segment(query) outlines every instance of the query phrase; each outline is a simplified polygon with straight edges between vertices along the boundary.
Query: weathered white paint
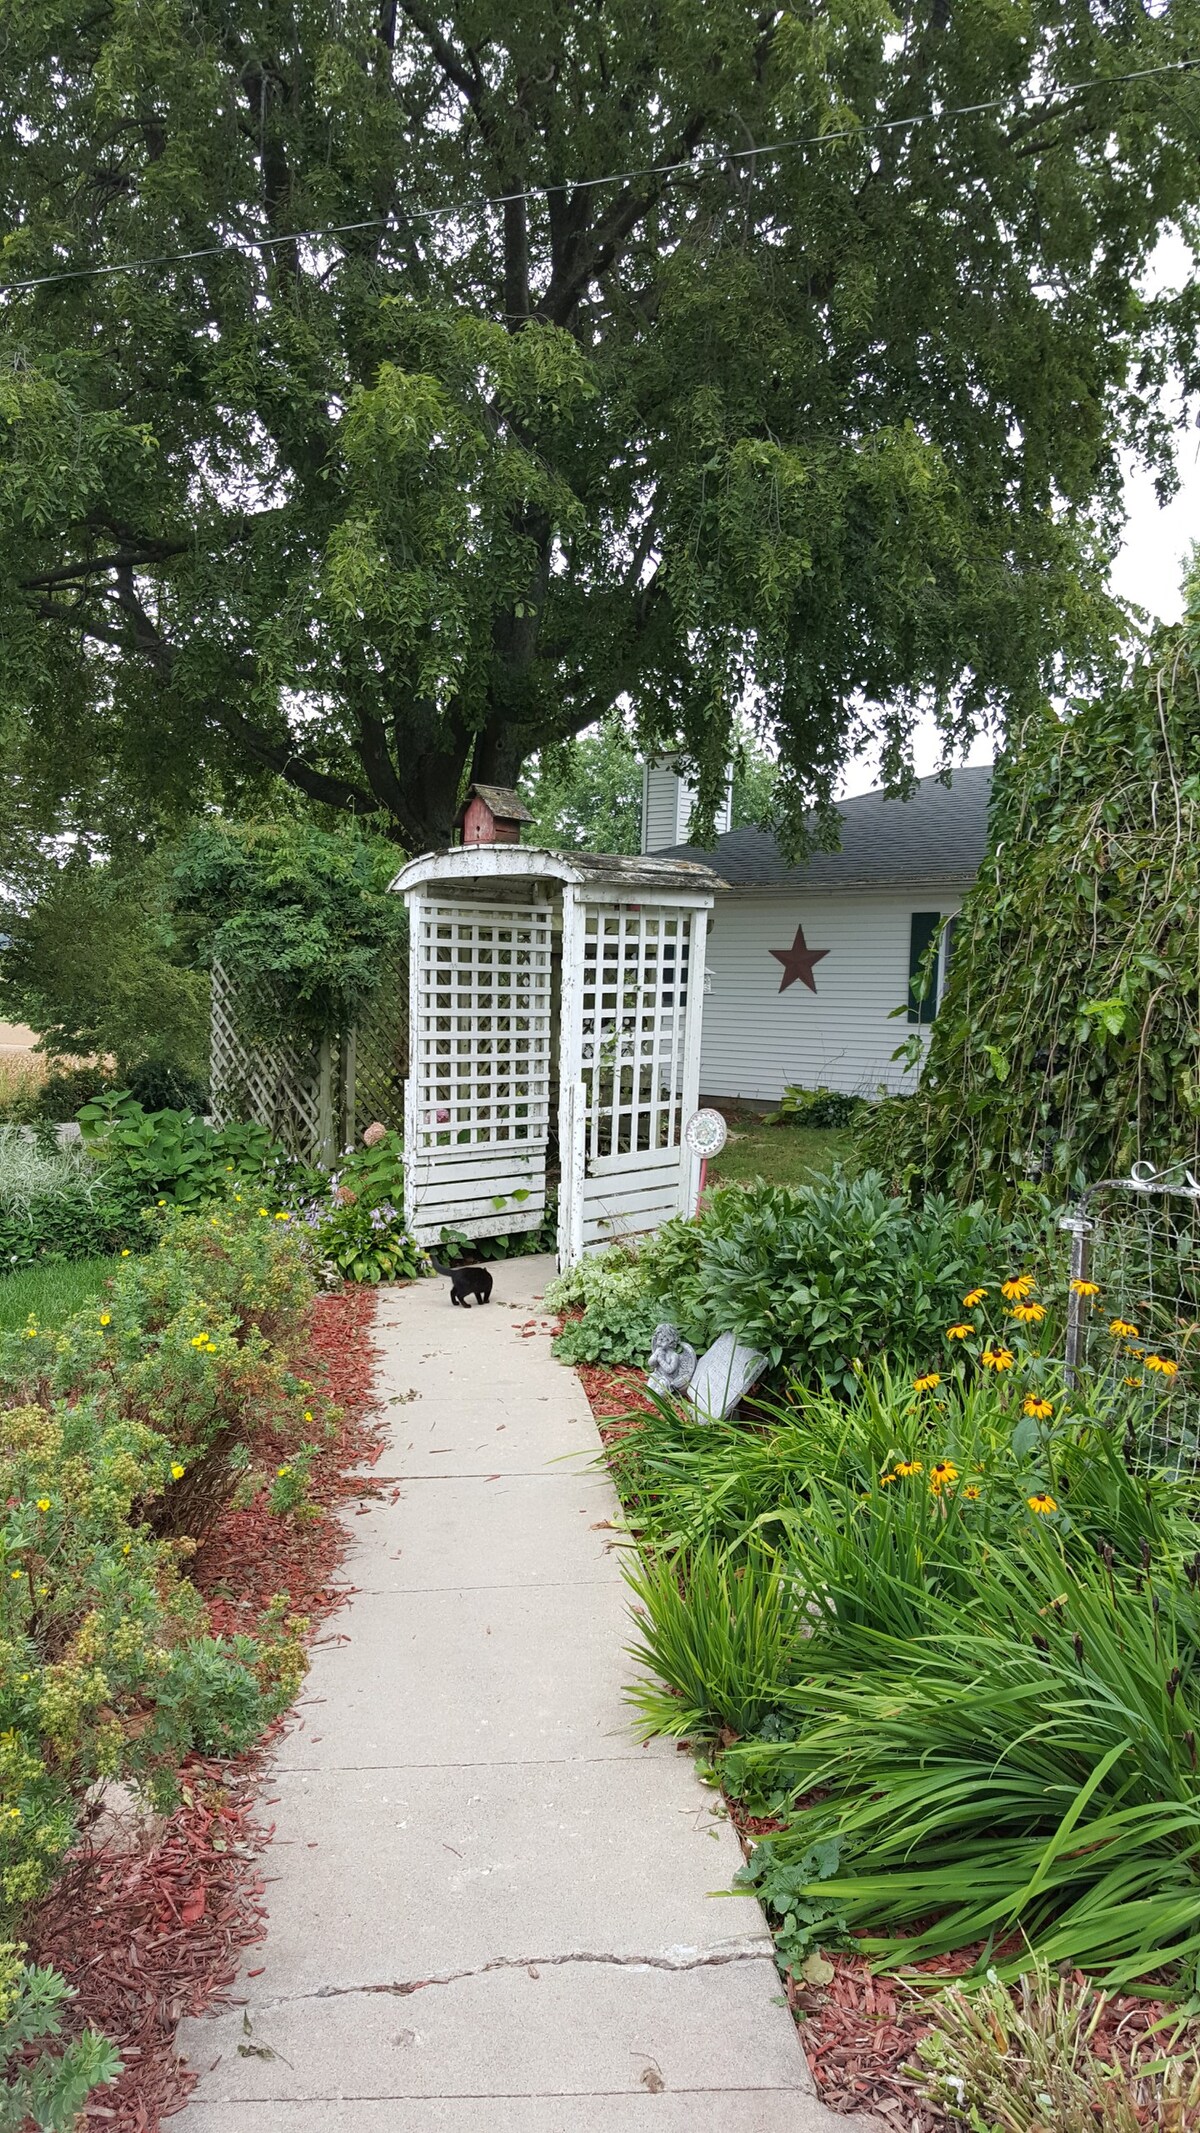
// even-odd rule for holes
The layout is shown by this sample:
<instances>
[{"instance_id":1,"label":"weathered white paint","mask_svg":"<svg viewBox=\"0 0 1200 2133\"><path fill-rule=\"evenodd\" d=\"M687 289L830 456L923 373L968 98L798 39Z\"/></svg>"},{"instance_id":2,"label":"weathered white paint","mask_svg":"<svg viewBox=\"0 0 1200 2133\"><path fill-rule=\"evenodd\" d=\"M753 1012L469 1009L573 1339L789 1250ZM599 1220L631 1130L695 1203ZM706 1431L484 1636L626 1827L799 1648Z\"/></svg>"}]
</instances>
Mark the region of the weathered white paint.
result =
<instances>
[{"instance_id":1,"label":"weathered white paint","mask_svg":"<svg viewBox=\"0 0 1200 2133\"><path fill-rule=\"evenodd\" d=\"M643 773L641 852L654 853L688 841L697 787L680 774L677 757L669 755L646 762ZM715 834L723 834L730 828L732 817L732 772L715 817Z\"/></svg>"},{"instance_id":2,"label":"weathered white paint","mask_svg":"<svg viewBox=\"0 0 1200 2133\"><path fill-rule=\"evenodd\" d=\"M907 1004L911 914L917 910L957 911L961 897L942 888L801 895L763 892L733 893L720 898L710 922L707 955L710 983L704 1007L700 1084L705 1096L775 1102L789 1083L872 1095L880 1089L912 1088L914 1076L890 1055L912 1035L928 1036L891 1011ZM769 950L789 948L800 923L809 948L829 951L815 967L816 994L799 981L780 992L783 970Z\"/></svg>"}]
</instances>

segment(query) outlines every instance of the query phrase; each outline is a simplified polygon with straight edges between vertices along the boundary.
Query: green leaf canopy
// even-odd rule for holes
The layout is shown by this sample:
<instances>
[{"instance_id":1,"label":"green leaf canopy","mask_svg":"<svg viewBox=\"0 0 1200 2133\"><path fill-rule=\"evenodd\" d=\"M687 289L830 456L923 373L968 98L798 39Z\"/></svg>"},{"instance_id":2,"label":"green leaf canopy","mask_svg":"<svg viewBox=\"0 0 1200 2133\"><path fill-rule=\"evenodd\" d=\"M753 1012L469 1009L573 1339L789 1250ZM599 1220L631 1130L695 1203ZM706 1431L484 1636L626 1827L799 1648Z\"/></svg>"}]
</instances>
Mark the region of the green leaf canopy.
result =
<instances>
[{"instance_id":1,"label":"green leaf canopy","mask_svg":"<svg viewBox=\"0 0 1200 2133\"><path fill-rule=\"evenodd\" d=\"M211 0L0 0L5 71L0 125L0 703L51 810L92 791L155 807L268 774L419 847L446 838L465 775L511 784L525 758L631 701L648 744L683 742L712 809L740 704L779 742L790 808L826 799L849 746L874 727L897 774L915 706L935 702L948 733L961 733L1103 659L1117 620L1102 585L1119 515L1118 446L1132 441L1166 464L1157 392L1171 359L1193 376L1192 300L1153 304L1134 293L1160 227L1195 210L1200 110L1194 76L1163 72L1197 50L1197 0L1156 10L1123 0L936 0L894 11L866 0L784 8L553 0L349 0L335 11Z\"/></svg>"}]
</instances>

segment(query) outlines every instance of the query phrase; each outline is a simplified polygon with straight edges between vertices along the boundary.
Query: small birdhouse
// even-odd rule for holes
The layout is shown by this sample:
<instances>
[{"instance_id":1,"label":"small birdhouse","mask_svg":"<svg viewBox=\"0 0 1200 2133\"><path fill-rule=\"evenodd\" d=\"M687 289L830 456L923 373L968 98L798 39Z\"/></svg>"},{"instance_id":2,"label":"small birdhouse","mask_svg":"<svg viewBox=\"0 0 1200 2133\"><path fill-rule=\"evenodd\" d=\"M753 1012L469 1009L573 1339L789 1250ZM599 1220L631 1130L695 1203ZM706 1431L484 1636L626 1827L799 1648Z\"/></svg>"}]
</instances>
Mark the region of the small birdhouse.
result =
<instances>
[{"instance_id":1,"label":"small birdhouse","mask_svg":"<svg viewBox=\"0 0 1200 2133\"><path fill-rule=\"evenodd\" d=\"M514 790L486 784L471 784L465 802L456 819L463 847L496 844L516 844L520 842L521 826L532 821L532 816Z\"/></svg>"}]
</instances>

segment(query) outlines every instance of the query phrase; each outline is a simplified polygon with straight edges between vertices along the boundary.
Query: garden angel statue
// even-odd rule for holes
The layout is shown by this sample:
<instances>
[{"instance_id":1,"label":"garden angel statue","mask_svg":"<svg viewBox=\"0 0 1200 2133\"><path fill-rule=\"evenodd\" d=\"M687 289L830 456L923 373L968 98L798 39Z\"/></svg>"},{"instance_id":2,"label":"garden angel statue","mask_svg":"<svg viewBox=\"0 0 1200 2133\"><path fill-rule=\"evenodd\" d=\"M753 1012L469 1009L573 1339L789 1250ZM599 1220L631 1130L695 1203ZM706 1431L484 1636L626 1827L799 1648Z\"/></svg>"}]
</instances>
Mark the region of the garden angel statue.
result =
<instances>
[{"instance_id":1,"label":"garden angel statue","mask_svg":"<svg viewBox=\"0 0 1200 2133\"><path fill-rule=\"evenodd\" d=\"M656 1327L648 1364L649 1374L647 1384L649 1390L662 1393L679 1393L687 1388L696 1369L697 1355L693 1347L681 1339L678 1328L670 1322L662 1322Z\"/></svg>"}]
</instances>

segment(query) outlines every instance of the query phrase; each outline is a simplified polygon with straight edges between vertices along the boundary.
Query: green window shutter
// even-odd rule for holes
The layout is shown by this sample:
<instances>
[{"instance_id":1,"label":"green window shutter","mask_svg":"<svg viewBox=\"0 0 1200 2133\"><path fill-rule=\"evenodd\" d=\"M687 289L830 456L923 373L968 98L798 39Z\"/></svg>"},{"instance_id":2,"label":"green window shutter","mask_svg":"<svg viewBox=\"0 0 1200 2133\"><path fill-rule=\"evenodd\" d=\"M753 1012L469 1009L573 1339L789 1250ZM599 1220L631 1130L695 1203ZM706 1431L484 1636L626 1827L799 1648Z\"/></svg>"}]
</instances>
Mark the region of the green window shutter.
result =
<instances>
[{"instance_id":1,"label":"green window shutter","mask_svg":"<svg viewBox=\"0 0 1200 2133\"><path fill-rule=\"evenodd\" d=\"M937 912L912 912L910 923L909 985L908 1023L915 1025L932 1023L937 1005L937 978L936 955L932 958L925 980L924 992L918 991L930 952L941 925L941 914Z\"/></svg>"}]
</instances>

